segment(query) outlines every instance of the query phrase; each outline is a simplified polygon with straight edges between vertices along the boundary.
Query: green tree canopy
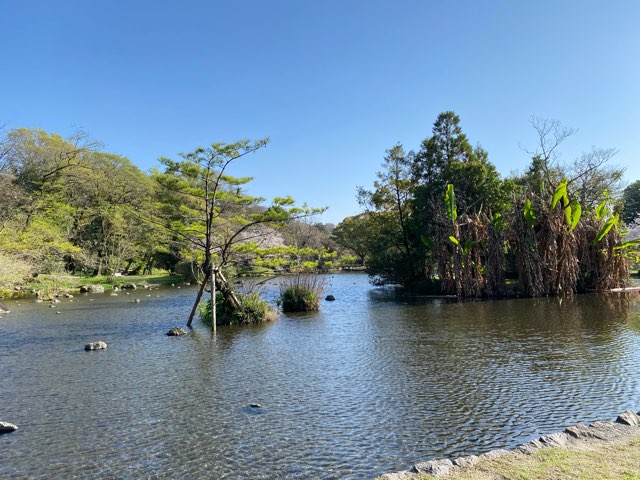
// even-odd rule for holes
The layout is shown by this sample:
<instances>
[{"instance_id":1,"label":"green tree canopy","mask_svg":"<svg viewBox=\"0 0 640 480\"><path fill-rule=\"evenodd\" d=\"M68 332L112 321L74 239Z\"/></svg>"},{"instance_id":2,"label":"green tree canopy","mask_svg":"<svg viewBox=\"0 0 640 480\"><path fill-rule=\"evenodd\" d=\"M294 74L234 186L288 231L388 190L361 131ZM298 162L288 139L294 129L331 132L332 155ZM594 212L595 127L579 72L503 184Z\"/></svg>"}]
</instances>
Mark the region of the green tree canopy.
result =
<instances>
[{"instance_id":1,"label":"green tree canopy","mask_svg":"<svg viewBox=\"0 0 640 480\"><path fill-rule=\"evenodd\" d=\"M630 224L635 221L640 213L640 180L637 180L626 187L623 194L623 203L622 218L625 223Z\"/></svg>"}]
</instances>

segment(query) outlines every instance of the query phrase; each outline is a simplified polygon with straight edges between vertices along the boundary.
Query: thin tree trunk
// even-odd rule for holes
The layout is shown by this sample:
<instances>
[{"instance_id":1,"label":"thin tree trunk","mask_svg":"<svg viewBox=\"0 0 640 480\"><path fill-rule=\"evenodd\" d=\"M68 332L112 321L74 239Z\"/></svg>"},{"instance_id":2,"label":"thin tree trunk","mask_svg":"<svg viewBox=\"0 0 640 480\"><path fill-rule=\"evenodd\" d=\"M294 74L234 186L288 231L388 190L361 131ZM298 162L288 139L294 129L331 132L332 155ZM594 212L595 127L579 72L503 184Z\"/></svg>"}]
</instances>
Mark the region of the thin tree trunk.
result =
<instances>
[{"instance_id":1,"label":"thin tree trunk","mask_svg":"<svg viewBox=\"0 0 640 480\"><path fill-rule=\"evenodd\" d=\"M196 298L188 319L187 323L187 327L191 328L192 321L195 315L198 306L206 285L206 277L203 282L200 284Z\"/></svg>"},{"instance_id":2,"label":"thin tree trunk","mask_svg":"<svg viewBox=\"0 0 640 480\"><path fill-rule=\"evenodd\" d=\"M143 273L147 275L151 275L153 271L153 267L154 259L152 254L148 255L145 269Z\"/></svg>"},{"instance_id":3,"label":"thin tree trunk","mask_svg":"<svg viewBox=\"0 0 640 480\"><path fill-rule=\"evenodd\" d=\"M225 298L231 305L234 309L239 310L242 308L240 302L222 273L222 271L218 270L218 275L220 279L220 289L222 293Z\"/></svg>"},{"instance_id":4,"label":"thin tree trunk","mask_svg":"<svg viewBox=\"0 0 640 480\"><path fill-rule=\"evenodd\" d=\"M125 268L123 273L126 275L127 274L128 274L132 264L133 264L134 260L133 259L129 259L126 267Z\"/></svg>"}]
</instances>

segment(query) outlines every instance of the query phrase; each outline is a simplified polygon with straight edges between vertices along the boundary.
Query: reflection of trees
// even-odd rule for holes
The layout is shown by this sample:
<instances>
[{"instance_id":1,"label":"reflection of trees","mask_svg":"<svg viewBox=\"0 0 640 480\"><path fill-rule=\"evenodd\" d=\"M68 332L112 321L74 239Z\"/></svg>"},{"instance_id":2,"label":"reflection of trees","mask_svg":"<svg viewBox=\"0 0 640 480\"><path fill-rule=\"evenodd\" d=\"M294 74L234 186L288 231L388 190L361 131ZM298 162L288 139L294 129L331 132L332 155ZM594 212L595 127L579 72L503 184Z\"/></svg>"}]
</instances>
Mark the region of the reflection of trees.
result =
<instances>
[{"instance_id":1,"label":"reflection of trees","mask_svg":"<svg viewBox=\"0 0 640 480\"><path fill-rule=\"evenodd\" d=\"M381 380L376 385L394 412L387 414L390 430L429 432L429 448L438 450L432 453L450 455L458 449L485 449L490 446L527 440L539 428L547 430L590 418L595 414L608 415L607 408L616 408L625 392L633 391L632 357L627 337L630 321L640 330L640 295L635 293L600 295L581 295L567 299L553 298L452 302L416 298L394 305L388 297L383 308L370 309L371 345L370 374ZM384 297L380 293L369 296L370 301L382 304Z\"/></svg>"}]
</instances>

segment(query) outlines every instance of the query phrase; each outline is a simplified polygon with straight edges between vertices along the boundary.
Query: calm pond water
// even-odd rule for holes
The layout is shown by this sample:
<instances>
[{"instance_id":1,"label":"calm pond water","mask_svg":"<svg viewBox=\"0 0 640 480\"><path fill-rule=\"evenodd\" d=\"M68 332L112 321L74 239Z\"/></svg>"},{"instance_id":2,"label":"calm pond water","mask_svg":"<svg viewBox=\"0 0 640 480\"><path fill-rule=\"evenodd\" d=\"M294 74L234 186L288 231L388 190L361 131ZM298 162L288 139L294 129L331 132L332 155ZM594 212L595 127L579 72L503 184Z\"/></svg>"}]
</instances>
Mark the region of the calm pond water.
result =
<instances>
[{"instance_id":1,"label":"calm pond water","mask_svg":"<svg viewBox=\"0 0 640 480\"><path fill-rule=\"evenodd\" d=\"M335 294L336 302L323 302L319 314L281 315L276 323L261 327L220 328L215 338L198 322L190 335L178 339L163 335L171 326L183 324L194 294L194 287L140 292L112 297L106 295L78 296L51 309L45 304L4 301L13 311L0 320L0 419L20 425L17 433L0 436L0 477L52 478L372 478L381 473L408 468L412 463L436 457L476 453L493 448L512 446L576 422L611 418L626 408L640 408L640 305L637 294L600 296L589 295L570 300L547 299L457 303L425 298L397 298L391 289L373 289L363 274L332 275L327 293ZM84 352L84 343L100 339L110 344L107 351ZM261 410L248 407L251 402L262 404ZM271 286L266 293L273 298L276 290Z\"/></svg>"}]
</instances>

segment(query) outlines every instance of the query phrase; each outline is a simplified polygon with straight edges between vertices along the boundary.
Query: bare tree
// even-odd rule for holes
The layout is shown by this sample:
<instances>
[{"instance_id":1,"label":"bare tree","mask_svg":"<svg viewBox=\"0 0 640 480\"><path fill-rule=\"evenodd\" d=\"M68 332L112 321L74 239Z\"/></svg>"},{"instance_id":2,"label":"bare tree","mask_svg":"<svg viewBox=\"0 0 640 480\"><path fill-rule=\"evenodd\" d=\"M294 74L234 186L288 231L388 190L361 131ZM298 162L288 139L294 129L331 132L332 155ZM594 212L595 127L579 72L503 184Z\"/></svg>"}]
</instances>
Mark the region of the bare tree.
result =
<instances>
[{"instance_id":1,"label":"bare tree","mask_svg":"<svg viewBox=\"0 0 640 480\"><path fill-rule=\"evenodd\" d=\"M577 133L576 129L564 126L557 120L541 118L533 116L529 122L536 132L537 138L536 147L532 150L520 147L532 157L532 166L528 174L535 173L542 176L543 186L539 193L547 195L552 194L557 186L563 179L567 179L567 185L580 202L583 207L590 208L599 203L605 195L616 197L620 194L624 169L616 165L608 164L617 153L615 148L599 148L593 147L590 151L582 153L570 163L562 162L561 157L560 146L569 138Z\"/></svg>"}]
</instances>

